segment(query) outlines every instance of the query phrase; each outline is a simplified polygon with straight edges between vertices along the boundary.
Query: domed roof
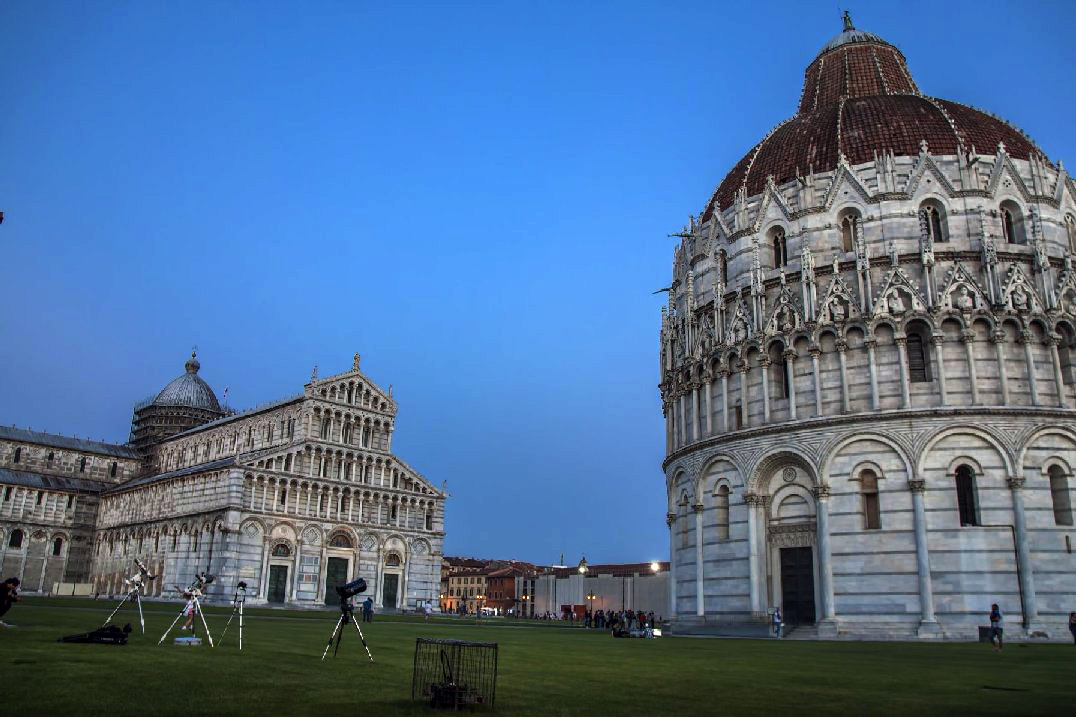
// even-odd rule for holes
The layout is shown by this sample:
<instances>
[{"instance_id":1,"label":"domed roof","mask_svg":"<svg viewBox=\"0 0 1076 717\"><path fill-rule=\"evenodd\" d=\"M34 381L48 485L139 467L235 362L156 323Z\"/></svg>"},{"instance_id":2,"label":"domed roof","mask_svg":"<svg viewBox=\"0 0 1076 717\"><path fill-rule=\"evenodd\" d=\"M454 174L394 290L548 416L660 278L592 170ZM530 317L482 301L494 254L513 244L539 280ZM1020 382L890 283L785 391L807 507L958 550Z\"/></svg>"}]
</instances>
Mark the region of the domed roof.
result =
<instances>
[{"instance_id":1,"label":"domed roof","mask_svg":"<svg viewBox=\"0 0 1076 717\"><path fill-rule=\"evenodd\" d=\"M185 373L176 378L166 385L153 401L153 405L191 407L219 413L223 413L215 394L207 383L197 375L200 365L193 351L191 356L185 364Z\"/></svg>"},{"instance_id":2,"label":"domed roof","mask_svg":"<svg viewBox=\"0 0 1076 717\"><path fill-rule=\"evenodd\" d=\"M1042 153L1025 134L1001 119L964 105L922 95L908 71L906 61L898 49L873 34L856 30L845 16L845 31L832 39L806 69L798 113L775 128L734 166L718 187L701 219L707 220L715 208L725 209L733 205L737 192L743 187L748 197L762 192L770 175L778 185L801 176L836 169L841 154L853 165L873 161L875 153L890 151L896 156L918 155L924 141L932 155L955 155L958 148L993 153L1002 141L1009 156L1022 160Z\"/></svg>"}]
</instances>

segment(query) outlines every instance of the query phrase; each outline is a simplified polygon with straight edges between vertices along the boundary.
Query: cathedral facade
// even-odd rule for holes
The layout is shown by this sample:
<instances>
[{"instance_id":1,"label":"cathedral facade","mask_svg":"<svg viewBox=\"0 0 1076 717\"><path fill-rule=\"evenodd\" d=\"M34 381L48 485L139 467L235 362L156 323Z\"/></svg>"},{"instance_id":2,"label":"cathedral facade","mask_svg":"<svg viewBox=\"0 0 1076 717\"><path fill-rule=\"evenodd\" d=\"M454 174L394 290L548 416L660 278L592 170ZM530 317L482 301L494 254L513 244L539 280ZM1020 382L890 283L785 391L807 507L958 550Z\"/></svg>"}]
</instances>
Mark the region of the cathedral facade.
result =
<instances>
[{"instance_id":1,"label":"cathedral facade","mask_svg":"<svg viewBox=\"0 0 1076 717\"><path fill-rule=\"evenodd\" d=\"M1060 163L1052 163L1028 136L994 115L920 92L899 49L876 35L856 30L846 15L844 28L807 67L797 114L774 128L724 178L676 248L668 307L662 310L660 386L666 423L665 472L673 579L670 588L677 631L757 633L775 607L782 607L786 621L820 637L974 637L992 603L998 603L1017 634L1062 637L1069 611L1076 609L1076 563L1072 504L1076 446L1076 185Z\"/></svg>"},{"instance_id":2,"label":"cathedral facade","mask_svg":"<svg viewBox=\"0 0 1076 717\"><path fill-rule=\"evenodd\" d=\"M130 442L116 445L0 427L0 561L5 576L21 576L24 591L51 592L58 585L83 586L102 594L125 594L123 578L134 572L135 557L160 577L149 584L149 596L170 596L204 570L218 577L210 593L229 599L239 581L246 582L250 603L313 606L337 603L335 587L360 576L368 582L368 593L380 608L413 608L437 597L443 548L445 493L391 452L398 405L360 371L357 353L351 371L319 379L316 373L296 396L242 413L227 411L198 373L200 366L193 354L181 374L152 399L135 406Z\"/></svg>"}]
</instances>

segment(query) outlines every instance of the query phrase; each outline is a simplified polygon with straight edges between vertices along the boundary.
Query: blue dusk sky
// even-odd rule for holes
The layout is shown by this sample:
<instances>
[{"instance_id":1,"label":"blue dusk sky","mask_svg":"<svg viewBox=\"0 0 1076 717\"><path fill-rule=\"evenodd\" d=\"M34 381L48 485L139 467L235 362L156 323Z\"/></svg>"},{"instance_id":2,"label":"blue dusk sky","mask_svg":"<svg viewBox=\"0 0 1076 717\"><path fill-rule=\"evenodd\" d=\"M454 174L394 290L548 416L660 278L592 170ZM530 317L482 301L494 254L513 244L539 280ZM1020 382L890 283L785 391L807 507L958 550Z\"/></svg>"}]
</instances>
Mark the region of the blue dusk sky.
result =
<instances>
[{"instance_id":1,"label":"blue dusk sky","mask_svg":"<svg viewBox=\"0 0 1076 717\"><path fill-rule=\"evenodd\" d=\"M0 197L3 280L0 284L0 423L118 442L127 440L132 405L175 378L196 343L204 378L240 410L299 392L317 363L323 376L344 371L359 350L365 372L400 402L394 451L436 484L448 483L446 553L536 561L641 561L668 557L663 474L664 431L658 389L659 288L669 284L674 232L701 208L724 175L769 129L795 112L805 67L842 25L834 2L52 2L7 0L0 5ZM901 47L923 92L991 110L1027 131L1050 158L1076 163L1071 45L1076 3L1000 3L875 2L851 8L856 25Z\"/></svg>"}]
</instances>

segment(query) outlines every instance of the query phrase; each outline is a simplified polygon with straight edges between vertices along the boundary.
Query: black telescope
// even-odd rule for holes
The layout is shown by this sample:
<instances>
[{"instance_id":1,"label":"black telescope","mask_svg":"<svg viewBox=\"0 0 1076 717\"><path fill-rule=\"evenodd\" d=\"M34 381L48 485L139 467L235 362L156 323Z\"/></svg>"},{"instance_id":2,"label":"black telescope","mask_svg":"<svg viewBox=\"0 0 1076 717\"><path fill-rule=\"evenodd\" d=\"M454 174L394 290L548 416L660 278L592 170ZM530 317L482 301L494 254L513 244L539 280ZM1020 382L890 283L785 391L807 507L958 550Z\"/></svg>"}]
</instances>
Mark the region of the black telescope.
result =
<instances>
[{"instance_id":1,"label":"black telescope","mask_svg":"<svg viewBox=\"0 0 1076 717\"><path fill-rule=\"evenodd\" d=\"M341 586L335 588L342 600L345 600L365 591L367 587L367 583L363 578L359 577L353 581Z\"/></svg>"}]
</instances>

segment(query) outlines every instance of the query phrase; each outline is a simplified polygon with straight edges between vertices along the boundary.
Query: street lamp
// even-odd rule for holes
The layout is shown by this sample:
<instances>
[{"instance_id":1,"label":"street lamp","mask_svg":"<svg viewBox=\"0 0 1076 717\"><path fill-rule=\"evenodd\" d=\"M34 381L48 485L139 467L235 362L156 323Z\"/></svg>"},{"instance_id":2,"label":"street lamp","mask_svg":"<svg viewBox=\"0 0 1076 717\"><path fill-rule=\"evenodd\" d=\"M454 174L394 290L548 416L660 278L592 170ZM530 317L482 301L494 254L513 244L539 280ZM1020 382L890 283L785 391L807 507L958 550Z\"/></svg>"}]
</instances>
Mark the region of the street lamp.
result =
<instances>
[{"instance_id":1,"label":"street lamp","mask_svg":"<svg viewBox=\"0 0 1076 717\"><path fill-rule=\"evenodd\" d=\"M650 564L650 568L652 572L657 573L660 569L660 565L659 563L655 561Z\"/></svg>"}]
</instances>

